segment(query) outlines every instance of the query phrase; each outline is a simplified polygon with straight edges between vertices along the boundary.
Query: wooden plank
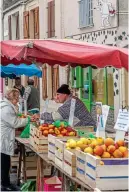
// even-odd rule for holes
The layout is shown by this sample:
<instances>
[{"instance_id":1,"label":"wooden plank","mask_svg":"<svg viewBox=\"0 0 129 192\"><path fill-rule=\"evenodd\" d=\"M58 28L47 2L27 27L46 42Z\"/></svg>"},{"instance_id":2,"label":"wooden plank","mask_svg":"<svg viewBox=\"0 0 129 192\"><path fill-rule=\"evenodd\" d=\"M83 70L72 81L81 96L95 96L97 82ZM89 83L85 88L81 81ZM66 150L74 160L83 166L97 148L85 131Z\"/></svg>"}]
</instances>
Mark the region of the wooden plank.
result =
<instances>
[{"instance_id":1,"label":"wooden plank","mask_svg":"<svg viewBox=\"0 0 129 192\"><path fill-rule=\"evenodd\" d=\"M55 158L55 164L61 168L62 170L64 167L64 162L56 157Z\"/></svg>"},{"instance_id":2,"label":"wooden plank","mask_svg":"<svg viewBox=\"0 0 129 192\"><path fill-rule=\"evenodd\" d=\"M72 150L70 151L66 149L64 149L64 161L66 161L72 165L70 166L74 166L72 167L76 166L76 159L75 150Z\"/></svg>"},{"instance_id":3,"label":"wooden plank","mask_svg":"<svg viewBox=\"0 0 129 192\"><path fill-rule=\"evenodd\" d=\"M64 162L64 171L68 173L70 176L75 177L76 175L76 167L72 167L72 166Z\"/></svg>"}]
</instances>

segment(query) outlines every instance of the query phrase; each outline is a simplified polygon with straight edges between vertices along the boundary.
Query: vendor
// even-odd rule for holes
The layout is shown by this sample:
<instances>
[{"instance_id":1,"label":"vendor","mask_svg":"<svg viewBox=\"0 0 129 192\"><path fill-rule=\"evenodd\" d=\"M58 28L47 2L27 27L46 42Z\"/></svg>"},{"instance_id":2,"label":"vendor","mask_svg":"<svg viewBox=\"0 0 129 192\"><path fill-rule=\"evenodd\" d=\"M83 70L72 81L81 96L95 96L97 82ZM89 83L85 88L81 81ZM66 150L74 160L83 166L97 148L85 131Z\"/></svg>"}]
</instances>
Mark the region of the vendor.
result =
<instances>
[{"instance_id":1,"label":"vendor","mask_svg":"<svg viewBox=\"0 0 129 192\"><path fill-rule=\"evenodd\" d=\"M28 118L19 118L17 115L18 111L18 107L17 104L19 101L19 97L20 93L18 89L14 89L14 88L7 92L4 99L0 102L1 112L1 146L0 150L1 156L1 190L4 191L15 191L15 187L10 184L10 179L9 175L10 169L10 161L11 163L10 156L14 156L14 151L15 133L15 129L17 128L24 127L26 126L28 122Z\"/></svg>"},{"instance_id":2,"label":"vendor","mask_svg":"<svg viewBox=\"0 0 129 192\"><path fill-rule=\"evenodd\" d=\"M56 95L56 99L55 97L56 102L63 103L62 106L59 107L57 111L50 113L46 112L41 114L40 116L36 114L35 113L34 118L41 118L42 121L43 119L45 123L51 123L57 120L63 120L68 121L69 119L70 113L71 101L73 97L75 100L76 100L74 116L73 125L76 126L92 126L96 127L96 124L91 115L88 111L84 104L81 100L76 97L74 97L72 95L68 85L64 84L59 88L58 89Z\"/></svg>"}]
</instances>

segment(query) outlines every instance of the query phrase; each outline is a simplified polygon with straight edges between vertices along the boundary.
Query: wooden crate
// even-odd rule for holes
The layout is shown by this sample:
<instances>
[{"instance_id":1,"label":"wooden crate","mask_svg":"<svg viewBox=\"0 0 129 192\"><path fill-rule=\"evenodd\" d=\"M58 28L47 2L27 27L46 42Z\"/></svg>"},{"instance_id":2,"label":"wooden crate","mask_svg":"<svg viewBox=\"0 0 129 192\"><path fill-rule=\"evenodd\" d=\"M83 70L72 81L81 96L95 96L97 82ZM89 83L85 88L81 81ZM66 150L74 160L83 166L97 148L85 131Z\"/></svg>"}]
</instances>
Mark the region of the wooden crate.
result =
<instances>
[{"instance_id":1,"label":"wooden crate","mask_svg":"<svg viewBox=\"0 0 129 192\"><path fill-rule=\"evenodd\" d=\"M125 158L119 158L99 159L94 156L90 155L91 154L86 154L86 170L85 168L87 184L93 188L97 188L101 190L127 190L128 188L128 161L129 159ZM103 164L102 166L100 161L104 161L104 166Z\"/></svg>"},{"instance_id":2,"label":"wooden crate","mask_svg":"<svg viewBox=\"0 0 129 192\"><path fill-rule=\"evenodd\" d=\"M57 137L56 137L52 135L48 135L48 158L54 162L55 162L55 141Z\"/></svg>"},{"instance_id":3,"label":"wooden crate","mask_svg":"<svg viewBox=\"0 0 129 192\"><path fill-rule=\"evenodd\" d=\"M47 153L48 151L48 138L42 135L42 131L40 131L40 130L36 128L31 126L30 133L30 142L33 147L37 152L42 153Z\"/></svg>"},{"instance_id":4,"label":"wooden crate","mask_svg":"<svg viewBox=\"0 0 129 192\"><path fill-rule=\"evenodd\" d=\"M11 167L18 167L19 161L19 156L12 156L11 159Z\"/></svg>"},{"instance_id":5,"label":"wooden crate","mask_svg":"<svg viewBox=\"0 0 129 192\"><path fill-rule=\"evenodd\" d=\"M85 172L86 160L86 153L82 152L83 151L76 150L76 177L82 181L87 184L85 176Z\"/></svg>"},{"instance_id":6,"label":"wooden crate","mask_svg":"<svg viewBox=\"0 0 129 192\"><path fill-rule=\"evenodd\" d=\"M53 158L52 162L54 160L55 160L56 157L56 162L59 167L63 168L63 163L64 157L63 159L64 154L63 154L65 146L65 142L66 143L68 139L73 139L71 138L77 139L77 137L75 136L70 136L60 137L56 137L51 135L51 137L50 135L48 140L49 144L49 149L48 156L51 160Z\"/></svg>"},{"instance_id":7,"label":"wooden crate","mask_svg":"<svg viewBox=\"0 0 129 192\"><path fill-rule=\"evenodd\" d=\"M37 152L42 153L48 153L48 145L44 145L38 144L35 142L34 144L34 148Z\"/></svg>"},{"instance_id":8,"label":"wooden crate","mask_svg":"<svg viewBox=\"0 0 129 192\"><path fill-rule=\"evenodd\" d=\"M55 142L55 164L57 165L62 169L63 169L64 163L63 159L64 161L64 152L65 144L68 139L66 138L62 138L60 139L56 139Z\"/></svg>"},{"instance_id":9,"label":"wooden crate","mask_svg":"<svg viewBox=\"0 0 129 192\"><path fill-rule=\"evenodd\" d=\"M74 150L70 150L64 149L64 171L70 175L70 176L75 177L76 175L76 153L75 155L76 150L72 149Z\"/></svg>"}]
</instances>

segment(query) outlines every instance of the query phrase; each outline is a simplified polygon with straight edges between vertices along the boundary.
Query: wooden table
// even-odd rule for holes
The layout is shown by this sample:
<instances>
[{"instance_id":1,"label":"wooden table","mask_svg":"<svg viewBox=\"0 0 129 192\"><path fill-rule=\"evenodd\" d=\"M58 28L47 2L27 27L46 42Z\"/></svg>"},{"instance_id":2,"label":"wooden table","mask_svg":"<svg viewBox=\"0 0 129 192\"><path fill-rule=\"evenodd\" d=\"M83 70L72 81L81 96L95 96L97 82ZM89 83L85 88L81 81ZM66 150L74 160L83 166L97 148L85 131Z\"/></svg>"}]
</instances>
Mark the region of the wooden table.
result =
<instances>
[{"instance_id":1,"label":"wooden table","mask_svg":"<svg viewBox=\"0 0 129 192\"><path fill-rule=\"evenodd\" d=\"M38 153L29 143L29 139L24 139L16 137L16 141L20 143L20 151L19 162L18 175L18 179L17 183L20 184L21 163L23 159L23 180L25 181L27 180L26 173L26 169L25 152L25 147L27 147L37 154L37 170L36 185L36 189L38 192L39 182L40 180L40 188L42 192L43 190L43 183L42 181L44 177L44 173L43 166L44 162L50 164L56 168L60 173L62 178L63 178L62 189L62 191L69 191L70 181L74 182L75 183L80 185L81 187L81 191L92 191L94 190L80 180L75 177L72 177L65 172L65 171L60 168L53 162L48 159L48 154L46 154Z\"/></svg>"}]
</instances>

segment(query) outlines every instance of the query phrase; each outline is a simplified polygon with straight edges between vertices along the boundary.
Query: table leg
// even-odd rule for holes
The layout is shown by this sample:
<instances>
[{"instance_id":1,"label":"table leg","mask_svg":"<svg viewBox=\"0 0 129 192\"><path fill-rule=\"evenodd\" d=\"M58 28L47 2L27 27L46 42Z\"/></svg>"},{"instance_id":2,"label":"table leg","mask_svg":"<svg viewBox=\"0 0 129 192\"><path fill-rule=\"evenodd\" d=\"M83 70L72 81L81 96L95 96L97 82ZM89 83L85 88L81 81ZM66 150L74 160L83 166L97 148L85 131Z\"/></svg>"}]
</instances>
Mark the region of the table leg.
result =
<instances>
[{"instance_id":1,"label":"table leg","mask_svg":"<svg viewBox=\"0 0 129 192\"><path fill-rule=\"evenodd\" d=\"M22 149L23 159L23 174L24 182L28 181L27 180L26 171L26 160L25 151L25 147L26 146L22 145Z\"/></svg>"},{"instance_id":2,"label":"table leg","mask_svg":"<svg viewBox=\"0 0 129 192\"><path fill-rule=\"evenodd\" d=\"M20 149L19 160L18 172L17 185L20 185L21 174L21 170L22 156L22 145L20 145Z\"/></svg>"},{"instance_id":3,"label":"table leg","mask_svg":"<svg viewBox=\"0 0 129 192\"><path fill-rule=\"evenodd\" d=\"M37 156L37 170L36 183L36 191L40 191L40 187L39 189L40 185L40 163L39 165L40 158L41 157Z\"/></svg>"},{"instance_id":4,"label":"table leg","mask_svg":"<svg viewBox=\"0 0 129 192\"><path fill-rule=\"evenodd\" d=\"M41 157L40 159L40 177L41 187L41 191L45 190L44 189L44 161Z\"/></svg>"}]
</instances>

